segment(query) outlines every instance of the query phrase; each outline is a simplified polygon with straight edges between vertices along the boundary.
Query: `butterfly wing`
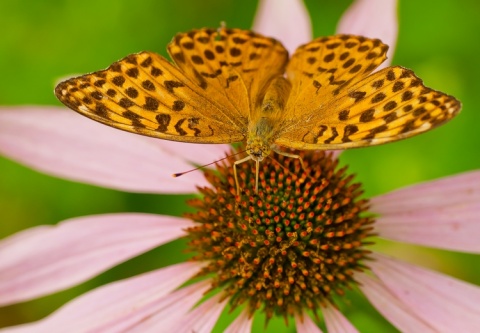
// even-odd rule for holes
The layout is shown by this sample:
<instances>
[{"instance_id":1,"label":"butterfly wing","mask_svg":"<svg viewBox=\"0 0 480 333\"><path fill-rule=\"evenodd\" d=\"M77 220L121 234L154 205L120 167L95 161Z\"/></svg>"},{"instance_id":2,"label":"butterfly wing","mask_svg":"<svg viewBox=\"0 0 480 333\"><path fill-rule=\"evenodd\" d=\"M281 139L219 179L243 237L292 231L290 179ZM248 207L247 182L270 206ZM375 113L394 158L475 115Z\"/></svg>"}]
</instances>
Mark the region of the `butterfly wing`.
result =
<instances>
[{"instance_id":1,"label":"butterfly wing","mask_svg":"<svg viewBox=\"0 0 480 333\"><path fill-rule=\"evenodd\" d=\"M176 141L200 143L230 143L244 140L247 128L251 99L270 79L278 71L283 71L286 63L286 50L284 55L284 60L277 59L275 63L266 70L259 65L274 53L280 54L283 47L276 41L246 31L222 29L223 34L217 34L215 30L203 29L177 35L168 47L178 67L155 53L145 52L131 55L113 64L105 70L70 79L59 84L55 89L56 97L68 107L90 118L113 127L139 134ZM246 63L248 58L254 58L252 63ZM188 42L194 44L193 48L189 48ZM259 51L252 56L254 48Z\"/></svg>"},{"instance_id":2,"label":"butterfly wing","mask_svg":"<svg viewBox=\"0 0 480 333\"><path fill-rule=\"evenodd\" d=\"M56 97L68 107L94 120L116 128L153 137L177 141L204 143L226 143L243 140L241 125L230 114L226 107L212 103L203 97L203 90L188 78L177 68L161 56L147 51L137 54L133 54L113 64L105 70L70 79L59 84L55 90Z\"/></svg>"},{"instance_id":3,"label":"butterfly wing","mask_svg":"<svg viewBox=\"0 0 480 333\"><path fill-rule=\"evenodd\" d=\"M286 125L276 143L283 146L301 149L343 149L385 143L408 137L426 131L447 121L457 114L461 107L460 103L453 97L426 87L423 83L412 71L398 66L386 68L375 73L370 74L386 57L387 47L378 40L348 35L341 35L327 38L319 39L298 49L287 68L288 77L292 79L292 91L285 111Z\"/></svg>"},{"instance_id":4,"label":"butterfly wing","mask_svg":"<svg viewBox=\"0 0 480 333\"><path fill-rule=\"evenodd\" d=\"M272 38L265 37L248 30L221 28L217 30L211 29L203 29L191 31L187 33L178 34L168 46L168 50L178 67L192 80L204 89L206 96L214 96L216 101L224 105L228 105L234 117L247 122L256 105L260 104L266 89L272 79L284 73L288 58L288 53L281 43Z\"/></svg>"}]
</instances>

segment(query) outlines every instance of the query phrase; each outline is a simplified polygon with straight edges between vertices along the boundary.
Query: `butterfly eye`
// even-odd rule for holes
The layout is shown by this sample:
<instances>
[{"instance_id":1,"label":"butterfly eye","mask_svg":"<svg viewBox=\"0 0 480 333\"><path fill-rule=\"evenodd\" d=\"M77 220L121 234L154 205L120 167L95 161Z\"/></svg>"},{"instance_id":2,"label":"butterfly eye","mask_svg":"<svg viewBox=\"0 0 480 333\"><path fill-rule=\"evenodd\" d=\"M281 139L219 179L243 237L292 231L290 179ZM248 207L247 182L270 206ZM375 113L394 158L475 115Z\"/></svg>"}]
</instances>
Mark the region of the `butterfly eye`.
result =
<instances>
[{"instance_id":1,"label":"butterfly eye","mask_svg":"<svg viewBox=\"0 0 480 333\"><path fill-rule=\"evenodd\" d=\"M251 155L256 158L260 158L262 157L264 152L262 151L264 150L260 150L258 151L251 151Z\"/></svg>"}]
</instances>

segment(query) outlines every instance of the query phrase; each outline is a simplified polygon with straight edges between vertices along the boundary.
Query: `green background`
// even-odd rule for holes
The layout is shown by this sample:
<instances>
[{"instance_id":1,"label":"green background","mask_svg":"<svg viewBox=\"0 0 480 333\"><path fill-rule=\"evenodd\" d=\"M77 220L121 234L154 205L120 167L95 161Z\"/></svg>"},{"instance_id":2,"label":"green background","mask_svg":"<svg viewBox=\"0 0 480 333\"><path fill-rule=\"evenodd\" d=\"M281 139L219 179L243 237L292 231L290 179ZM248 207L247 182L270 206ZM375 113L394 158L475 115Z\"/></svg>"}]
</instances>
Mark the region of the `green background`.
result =
<instances>
[{"instance_id":1,"label":"green background","mask_svg":"<svg viewBox=\"0 0 480 333\"><path fill-rule=\"evenodd\" d=\"M166 55L165 47L175 33L205 26L217 27L220 21L226 21L229 27L251 28L257 1L210 0L138 1L59 0L55 1L7 1L0 1L0 106L33 105L60 105L53 95L54 81L73 73L85 73L107 67L110 63L131 53L147 49ZM455 120L435 130L407 140L377 147L347 151L341 157L342 163L347 164L363 184L367 196L374 196L407 185L477 169L480 165L479 143L480 105L480 69L479 62L480 2L473 0L453 0L431 1L404 0L399 3L399 38L393 63L414 69L427 85L455 96L463 102L463 111ZM68 218L110 212L144 212L179 215L187 209L183 201L189 196L170 196L125 193L55 178L34 171L0 156L0 238L31 226L56 223ZM123 264L75 288L33 301L0 309L0 327L35 320L43 317L69 300L99 285L177 262L183 258L183 241L176 241ZM384 251L480 285L480 256L381 242L376 246ZM362 332L385 332L396 331L357 293L348 293L344 313ZM312 19L315 37L334 33L338 19L351 2L346 0L305 0ZM273 320L268 330L294 332L294 327L284 328L283 320ZM263 317L254 321L255 328L263 329ZM217 327L225 327L225 321Z\"/></svg>"}]
</instances>

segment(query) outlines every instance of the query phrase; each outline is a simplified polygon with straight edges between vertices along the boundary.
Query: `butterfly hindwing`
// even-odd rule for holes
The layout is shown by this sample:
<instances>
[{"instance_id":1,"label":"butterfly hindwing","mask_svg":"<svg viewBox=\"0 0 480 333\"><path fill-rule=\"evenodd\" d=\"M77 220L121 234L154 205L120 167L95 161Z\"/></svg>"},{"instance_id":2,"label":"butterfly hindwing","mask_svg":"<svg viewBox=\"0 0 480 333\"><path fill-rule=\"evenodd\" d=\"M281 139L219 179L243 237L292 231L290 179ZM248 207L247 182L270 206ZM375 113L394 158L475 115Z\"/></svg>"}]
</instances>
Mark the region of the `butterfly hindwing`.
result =
<instances>
[{"instance_id":1,"label":"butterfly hindwing","mask_svg":"<svg viewBox=\"0 0 480 333\"><path fill-rule=\"evenodd\" d=\"M292 89L287 107L288 117L292 118L307 117L308 113L318 109L321 104L336 99L339 94L353 83L357 82L370 73L386 59L387 46L377 39L369 39L364 37L351 35L338 35L319 38L298 48L292 56L286 70L287 76L292 84Z\"/></svg>"},{"instance_id":2,"label":"butterfly hindwing","mask_svg":"<svg viewBox=\"0 0 480 333\"><path fill-rule=\"evenodd\" d=\"M168 46L168 50L178 67L192 80L204 89L205 96L213 102L228 106L234 116L238 118L243 118L246 122L257 105L261 100L270 81L277 76L283 75L288 59L288 53L281 43L272 38L265 37L250 31L237 29L222 28L218 29L201 29L179 34L173 40Z\"/></svg>"}]
</instances>

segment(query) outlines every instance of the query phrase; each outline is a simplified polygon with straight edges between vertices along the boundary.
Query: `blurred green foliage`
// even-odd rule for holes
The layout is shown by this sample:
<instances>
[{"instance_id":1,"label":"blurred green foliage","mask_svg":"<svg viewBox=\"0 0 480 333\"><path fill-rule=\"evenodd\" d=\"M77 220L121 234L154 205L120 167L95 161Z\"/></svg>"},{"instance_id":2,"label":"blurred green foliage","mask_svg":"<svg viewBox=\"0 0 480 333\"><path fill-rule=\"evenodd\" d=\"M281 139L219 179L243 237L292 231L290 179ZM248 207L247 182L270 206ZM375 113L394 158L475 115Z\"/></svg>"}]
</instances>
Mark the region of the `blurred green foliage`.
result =
<instances>
[{"instance_id":1,"label":"blurred green foliage","mask_svg":"<svg viewBox=\"0 0 480 333\"><path fill-rule=\"evenodd\" d=\"M149 50L166 55L165 47L175 33L205 26L215 27L225 20L230 27L251 28L257 1L210 0L140 1L53 0L49 1L5 0L0 3L0 105L60 105L53 95L54 83L61 78L76 73L85 73L103 68L130 53ZM463 102L463 111L457 119L435 130L411 139L383 146L347 151L340 158L364 185L367 196L374 196L403 186L480 168L479 142L480 104L478 94L480 90L480 74L478 33L480 29L480 2L473 0L454 0L432 1L399 0L399 38L393 63L414 69L427 85L456 96ZM188 196L170 196L126 193L49 177L0 156L0 238L23 229L42 224L53 224L68 218L102 213L135 211L179 215L187 209L184 202ZM0 309L0 327L36 320L45 316L69 300L96 286L180 261L186 256L182 252L184 242L179 240L123 264L75 288L33 301ZM480 257L395 244L380 241L376 247L414 262L426 265L471 282L480 284ZM357 293L349 292L343 309L348 318L363 332L396 331ZM315 36L334 34L337 20L352 1L306 0L312 19ZM282 319L271 321L269 331L294 331L291 325L286 329ZM255 329L263 329L263 322L262 318L254 320ZM228 324L224 321L218 325L219 330Z\"/></svg>"}]
</instances>

